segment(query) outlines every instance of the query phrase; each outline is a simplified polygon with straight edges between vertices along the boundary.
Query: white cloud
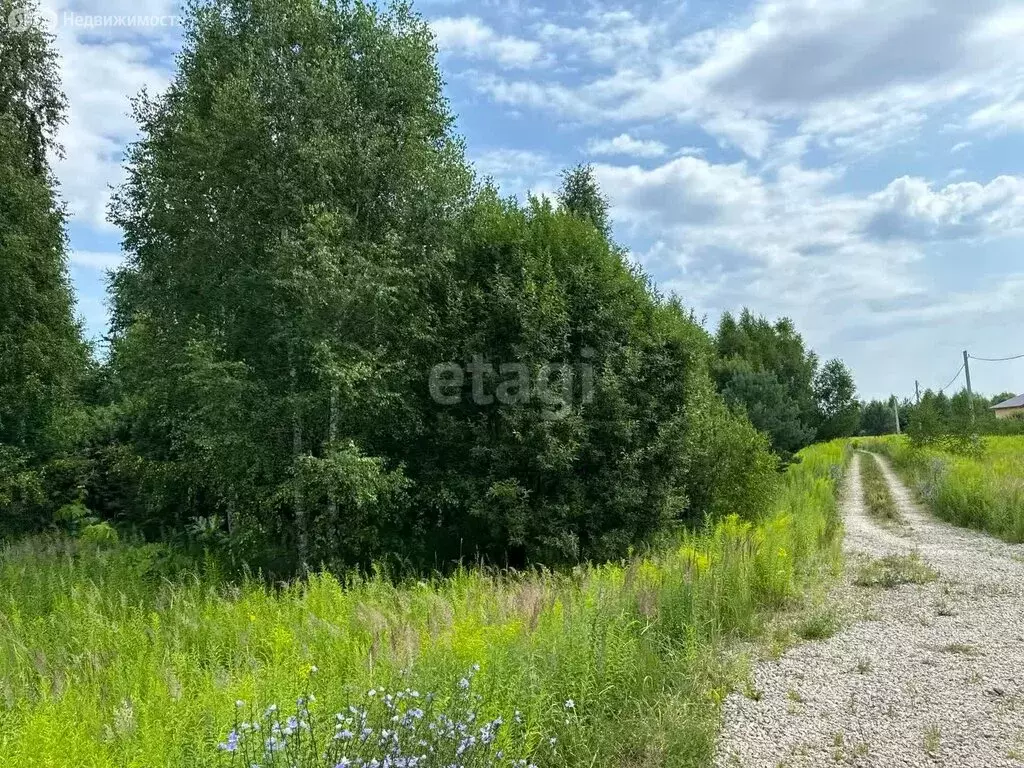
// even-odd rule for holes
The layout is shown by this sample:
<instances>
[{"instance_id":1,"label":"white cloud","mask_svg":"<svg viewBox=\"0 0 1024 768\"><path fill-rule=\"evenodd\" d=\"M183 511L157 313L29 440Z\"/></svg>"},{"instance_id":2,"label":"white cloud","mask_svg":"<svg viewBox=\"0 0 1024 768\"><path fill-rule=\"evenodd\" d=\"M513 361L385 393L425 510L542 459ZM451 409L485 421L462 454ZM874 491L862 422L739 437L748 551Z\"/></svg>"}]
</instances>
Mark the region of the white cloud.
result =
<instances>
[{"instance_id":1,"label":"white cloud","mask_svg":"<svg viewBox=\"0 0 1024 768\"><path fill-rule=\"evenodd\" d=\"M98 270L113 270L120 266L123 260L122 253L106 252L84 251L72 251L70 254L70 261L73 265L87 269Z\"/></svg>"},{"instance_id":2,"label":"white cloud","mask_svg":"<svg viewBox=\"0 0 1024 768\"><path fill-rule=\"evenodd\" d=\"M972 142L968 141L963 141L954 145L950 150L951 153L957 153L966 150L972 146Z\"/></svg>"},{"instance_id":3,"label":"white cloud","mask_svg":"<svg viewBox=\"0 0 1024 768\"><path fill-rule=\"evenodd\" d=\"M431 25L439 51L457 54L471 58L492 59L507 67L514 68L523 68L536 64L542 59L543 49L538 42L511 36L502 36L498 34L477 17L466 16L462 17L445 17L434 20Z\"/></svg>"},{"instance_id":4,"label":"white cloud","mask_svg":"<svg viewBox=\"0 0 1024 768\"><path fill-rule=\"evenodd\" d=\"M474 154L470 159L479 174L492 179L499 187L503 194L517 195L522 200L528 194L553 196L559 182L558 177L559 170L554 160L542 153L528 150L498 148Z\"/></svg>"},{"instance_id":5,"label":"white cloud","mask_svg":"<svg viewBox=\"0 0 1024 768\"><path fill-rule=\"evenodd\" d=\"M970 242L973 248L996 238L1024 237L1024 178L1003 176L983 184L967 182L937 187L921 179L899 177L872 195L835 191L845 171L841 166L813 170L792 164L781 166L770 179L746 163L715 164L701 158L681 157L651 169L631 166L596 165L595 171L612 204L613 216L626 234L646 233L654 244L637 254L641 263L663 277L662 287L680 292L689 304L707 313L748 305L770 315L785 314L793 317L815 345L836 355L856 337L876 339L930 321L953 322L958 307L968 316L1009 312L1024 283L1012 289L994 278L981 290L967 290L953 297L934 287L928 259L936 245Z\"/></svg>"},{"instance_id":6,"label":"white cloud","mask_svg":"<svg viewBox=\"0 0 1024 768\"><path fill-rule=\"evenodd\" d=\"M627 133L623 133L611 139L592 139L587 145L587 152L594 155L618 155L648 158L663 156L667 151L667 147L664 143L654 140L642 140L634 138Z\"/></svg>"},{"instance_id":7,"label":"white cloud","mask_svg":"<svg viewBox=\"0 0 1024 768\"><path fill-rule=\"evenodd\" d=\"M1024 101L1011 101L994 103L974 112L968 119L968 126L977 129L1014 130L1024 130Z\"/></svg>"},{"instance_id":8,"label":"white cloud","mask_svg":"<svg viewBox=\"0 0 1024 768\"><path fill-rule=\"evenodd\" d=\"M953 183L935 191L925 179L906 177L896 179L880 192L869 198L877 208L868 227L880 238L895 238L921 240L992 236L1002 236L1019 232L1024 226L1024 177L1001 176L984 185L974 182Z\"/></svg>"},{"instance_id":9,"label":"white cloud","mask_svg":"<svg viewBox=\"0 0 1024 768\"><path fill-rule=\"evenodd\" d=\"M656 29L654 24L641 21L630 11L621 10L613 12L595 11L585 15L583 20L590 23L571 27L564 26L548 21L537 27L537 34L546 44L562 48L562 58L569 60L582 59L601 65L610 65L627 58L634 61L643 56L656 36ZM661 25L665 24L669 19L661 19Z\"/></svg>"},{"instance_id":10,"label":"white cloud","mask_svg":"<svg viewBox=\"0 0 1024 768\"><path fill-rule=\"evenodd\" d=\"M97 230L111 229L105 221L111 186L116 186L123 179L122 154L124 146L136 136L137 129L131 114L130 100L145 87L152 92L161 90L169 80L170 72L154 62L154 53L175 43L180 32L177 28L110 27L90 28L57 24L56 47L60 56L62 85L69 102L67 121L57 136L65 151L63 159L52 158L61 186L61 193L67 202L71 221ZM141 8L125 2L104 3L94 0L75 4L73 12L85 14L139 14L168 15L174 11L170 3L151 2Z\"/></svg>"},{"instance_id":11,"label":"white cloud","mask_svg":"<svg viewBox=\"0 0 1024 768\"><path fill-rule=\"evenodd\" d=\"M623 55L630 39L591 17L584 26L569 28L547 23L538 30L542 40L560 46L559 62L587 56L606 71L585 72L581 83L574 68L564 80L525 83L492 80L480 87L503 103L550 110L578 120L611 120L623 123L674 119L698 125L713 136L756 159L769 158L773 143L791 138L793 128L830 148L860 155L917 137L933 112L960 101L973 107L968 128L1024 129L1024 103L1018 99L1024 72L1024 48L1012 32L1023 24L1020 7L1009 0L932 0L893 0L882 11L871 0L764 0L730 24L693 31L692 20L659 19L660 25L626 14L619 30L632 33L634 55Z\"/></svg>"}]
</instances>

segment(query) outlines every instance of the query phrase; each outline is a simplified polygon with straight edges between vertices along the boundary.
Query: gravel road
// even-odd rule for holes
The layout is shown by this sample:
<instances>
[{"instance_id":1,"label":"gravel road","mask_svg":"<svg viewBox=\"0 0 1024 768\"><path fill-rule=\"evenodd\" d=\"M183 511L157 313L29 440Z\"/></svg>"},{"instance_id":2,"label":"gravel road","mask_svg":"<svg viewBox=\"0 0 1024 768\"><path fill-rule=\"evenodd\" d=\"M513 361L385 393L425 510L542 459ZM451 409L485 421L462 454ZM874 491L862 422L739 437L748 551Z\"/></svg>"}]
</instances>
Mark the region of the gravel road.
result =
<instances>
[{"instance_id":1,"label":"gravel road","mask_svg":"<svg viewBox=\"0 0 1024 768\"><path fill-rule=\"evenodd\" d=\"M846 576L829 597L849 616L847 627L828 639L800 643L777 660L757 663L748 693L734 693L726 700L716 766L770 768L777 766L975 766L982 768L1024 765L1024 546L1010 545L976 532L950 526L923 512L881 457L857 453L851 467L844 496ZM940 575L937 581L921 585L909 584L890 589L854 586L853 578L867 559L915 551ZM907 525L901 531L881 527L866 514L861 491L860 466L866 461L879 461Z\"/></svg>"}]
</instances>

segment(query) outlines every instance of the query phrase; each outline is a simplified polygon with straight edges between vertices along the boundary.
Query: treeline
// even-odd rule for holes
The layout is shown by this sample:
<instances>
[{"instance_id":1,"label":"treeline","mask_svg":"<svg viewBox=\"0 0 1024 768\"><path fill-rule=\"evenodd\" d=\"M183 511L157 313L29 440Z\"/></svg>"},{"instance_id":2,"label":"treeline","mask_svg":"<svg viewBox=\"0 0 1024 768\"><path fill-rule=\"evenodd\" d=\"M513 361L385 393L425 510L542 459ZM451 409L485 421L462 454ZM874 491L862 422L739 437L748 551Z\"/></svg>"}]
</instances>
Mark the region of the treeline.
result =
<instances>
[{"instance_id":1,"label":"treeline","mask_svg":"<svg viewBox=\"0 0 1024 768\"><path fill-rule=\"evenodd\" d=\"M1004 393L991 398L978 394L969 395L965 389L951 396L928 389L921 394L920 401L905 399L898 404L900 432L909 435L916 441L924 442L945 437L969 437L973 435L1009 435L1024 434L1024 419L997 419L992 406L1015 397L1015 393ZM891 399L887 401L874 400L861 404L860 422L857 434L865 436L881 436L896 433L896 410Z\"/></svg>"},{"instance_id":2,"label":"treeline","mask_svg":"<svg viewBox=\"0 0 1024 768\"><path fill-rule=\"evenodd\" d=\"M284 574L312 565L345 567L387 558L409 568L439 567L466 558L515 565L616 557L665 530L731 512L757 517L772 504L783 459L815 439L852 433L853 378L837 360L820 367L788 320L773 324L746 311L710 335L676 298L662 296L611 237L607 203L586 166L566 171L557 199L508 200L472 173L446 103L428 25L405 5L295 3L284 0L206 0L191 4L176 73L166 93L134 103L141 137L127 152L127 180L115 196L109 219L123 230L124 265L110 276L112 327L106 356L90 356L73 318L61 204L46 159L64 112L50 40L36 29L0 32L0 188L0 354L0 527L9 534L57 524L101 533L113 526L223 550L237 561ZM13 0L0 0L5 19Z\"/></svg>"},{"instance_id":3,"label":"treeline","mask_svg":"<svg viewBox=\"0 0 1024 768\"><path fill-rule=\"evenodd\" d=\"M853 375L841 360L831 360L821 365L816 354L808 348L790 320L785 318L773 323L744 309L738 319L726 312L721 319L715 339L717 354L714 373L718 388L727 402L744 410L754 425L769 436L774 451L786 459L812 442L830 440L855 434L859 417L859 407Z\"/></svg>"}]
</instances>

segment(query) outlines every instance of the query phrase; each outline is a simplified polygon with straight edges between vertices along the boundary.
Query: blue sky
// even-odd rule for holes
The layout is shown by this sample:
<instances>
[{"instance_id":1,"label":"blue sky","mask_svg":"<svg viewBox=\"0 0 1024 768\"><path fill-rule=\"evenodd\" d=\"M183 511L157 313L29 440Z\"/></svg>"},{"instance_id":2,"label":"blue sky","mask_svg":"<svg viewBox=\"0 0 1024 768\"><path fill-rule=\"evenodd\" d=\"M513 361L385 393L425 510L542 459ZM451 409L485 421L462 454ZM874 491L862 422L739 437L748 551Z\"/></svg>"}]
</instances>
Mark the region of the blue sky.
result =
<instances>
[{"instance_id":1,"label":"blue sky","mask_svg":"<svg viewBox=\"0 0 1024 768\"><path fill-rule=\"evenodd\" d=\"M1000 0L797 0L616 3L530 0L427 0L416 5L435 30L447 92L474 165L511 194L552 193L562 168L591 161L612 204L616 237L667 291L675 291L713 326L722 312L748 306L768 316L790 315L821 357L841 357L854 369L862 397L912 394L915 379L931 389L944 386L960 366L962 349L990 359L1024 353L1024 44L1024 2ZM58 13L55 31L71 110L62 138L67 156L55 164L71 214L72 272L88 332L97 337L106 329L104 270L119 262L119 233L103 220L110 188L120 180L123 147L135 135L128 98L144 87L158 91L168 81L180 31L176 26L91 28L70 22L65 13L174 15L178 7L164 0L48 0L43 5ZM982 392L1024 391L1024 361L971 364L975 388Z\"/></svg>"}]
</instances>

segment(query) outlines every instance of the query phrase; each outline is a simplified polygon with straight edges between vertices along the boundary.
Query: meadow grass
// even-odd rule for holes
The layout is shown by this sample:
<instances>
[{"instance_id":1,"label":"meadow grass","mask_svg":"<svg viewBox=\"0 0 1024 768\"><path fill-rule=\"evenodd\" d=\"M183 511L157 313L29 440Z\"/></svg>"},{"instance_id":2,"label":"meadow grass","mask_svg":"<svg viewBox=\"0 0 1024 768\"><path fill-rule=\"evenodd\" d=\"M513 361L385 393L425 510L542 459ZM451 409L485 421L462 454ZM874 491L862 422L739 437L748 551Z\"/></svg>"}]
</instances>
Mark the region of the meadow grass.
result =
<instances>
[{"instance_id":1,"label":"meadow grass","mask_svg":"<svg viewBox=\"0 0 1024 768\"><path fill-rule=\"evenodd\" d=\"M808 448L788 471L775 512L755 523L730 515L698 533L680 533L672 545L622 563L580 566L568 572L511 573L468 568L449 576L395 584L387 578L318 573L303 581L269 587L255 578L231 584L211 569L176 572L164 565L164 547L40 537L6 545L0 553L0 765L144 768L227 765L227 756L216 749L237 718L236 700L257 711L274 702L286 708L302 695L314 692L319 710L331 714L366 696L369 689L446 691L477 663L478 720L521 714L518 735L498 734L498 745L543 765L707 765L715 744L720 703L736 679L722 652L731 639L758 634L770 613L798 602L804 589L838 564L839 544L836 492L849 450L840 442Z\"/></svg>"},{"instance_id":2,"label":"meadow grass","mask_svg":"<svg viewBox=\"0 0 1024 768\"><path fill-rule=\"evenodd\" d=\"M935 449L914 449L907 439L899 437L878 438L868 442L866 446L889 457L897 471L937 516L957 525L979 529L1015 543L1024 542L1024 436L1007 437L983 437L977 456L959 456Z\"/></svg>"},{"instance_id":3,"label":"meadow grass","mask_svg":"<svg viewBox=\"0 0 1024 768\"><path fill-rule=\"evenodd\" d=\"M880 522L891 524L901 524L903 520L894 500L882 470L873 456L867 454L860 463L862 482L862 491L866 508L869 514Z\"/></svg>"}]
</instances>

